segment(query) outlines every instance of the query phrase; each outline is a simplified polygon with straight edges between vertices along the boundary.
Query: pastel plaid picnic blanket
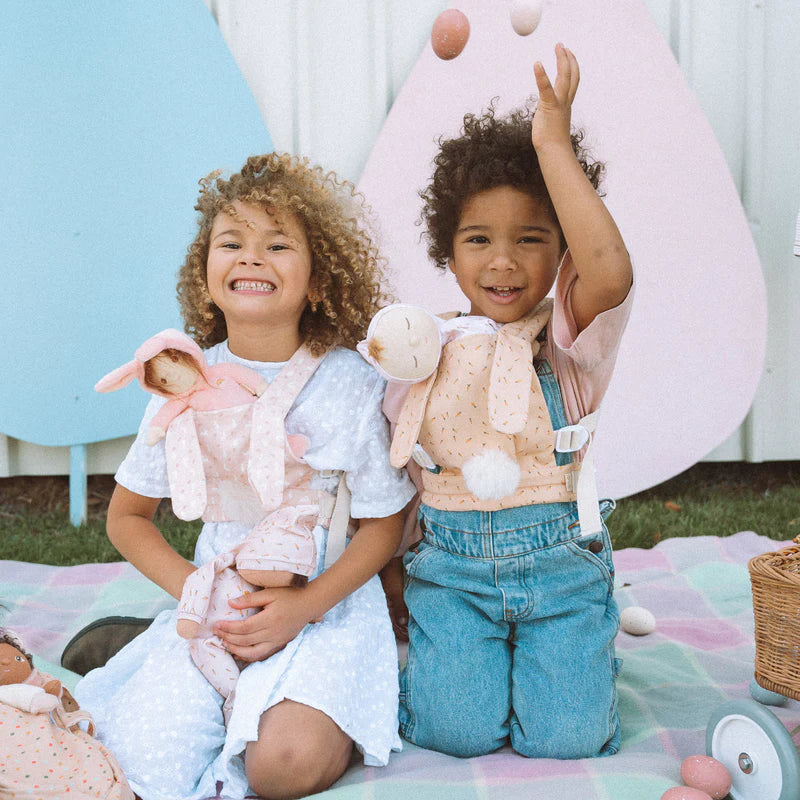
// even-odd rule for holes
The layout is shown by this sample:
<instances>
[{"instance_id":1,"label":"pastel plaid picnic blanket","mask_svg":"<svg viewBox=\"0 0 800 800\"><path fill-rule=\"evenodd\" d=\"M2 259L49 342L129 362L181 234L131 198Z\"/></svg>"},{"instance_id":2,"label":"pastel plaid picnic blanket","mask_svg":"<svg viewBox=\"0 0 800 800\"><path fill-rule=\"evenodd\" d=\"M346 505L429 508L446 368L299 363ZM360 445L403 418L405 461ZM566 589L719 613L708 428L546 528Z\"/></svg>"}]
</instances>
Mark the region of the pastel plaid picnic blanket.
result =
<instances>
[{"instance_id":1,"label":"pastel plaid picnic blanket","mask_svg":"<svg viewBox=\"0 0 800 800\"><path fill-rule=\"evenodd\" d=\"M627 549L615 553L619 607L638 605L648 608L657 618L657 631L643 638L620 633L616 647L624 662L618 683L622 737L621 753L609 758L573 761L527 760L507 748L480 758L458 759L405 744L403 753L393 755L388 768L368 768L354 763L335 786L318 796L330 800L597 800L657 800L667 788L680 783L679 768L684 757L705 751L705 730L712 712L727 699L748 697L754 662L752 602L747 562L754 555L779 548L781 544L751 532L741 532L727 538L705 537L665 540L651 550ZM57 668L63 646L80 627L98 618L112 615L151 616L175 602L124 562L63 568L0 560L0 603L9 610L0 614L0 623L19 632L43 669L74 685L76 677ZM790 730L800 723L800 704L791 700L785 708L772 709Z\"/></svg>"}]
</instances>

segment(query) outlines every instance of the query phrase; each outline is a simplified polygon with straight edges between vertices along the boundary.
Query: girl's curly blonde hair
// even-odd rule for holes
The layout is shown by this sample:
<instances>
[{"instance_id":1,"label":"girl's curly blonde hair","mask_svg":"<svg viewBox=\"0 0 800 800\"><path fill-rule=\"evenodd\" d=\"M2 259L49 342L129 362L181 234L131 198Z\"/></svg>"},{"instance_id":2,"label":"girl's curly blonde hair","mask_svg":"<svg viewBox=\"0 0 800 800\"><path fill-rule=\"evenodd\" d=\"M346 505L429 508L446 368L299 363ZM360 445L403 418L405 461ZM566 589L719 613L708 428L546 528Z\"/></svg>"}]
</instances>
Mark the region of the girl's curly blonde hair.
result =
<instances>
[{"instance_id":1,"label":"girl's curly blonde hair","mask_svg":"<svg viewBox=\"0 0 800 800\"><path fill-rule=\"evenodd\" d=\"M227 330L223 312L212 302L207 285L207 264L211 228L218 213L233 213L233 201L257 204L277 217L284 213L295 214L306 235L312 256L309 286L315 301L308 304L299 320L300 333L309 348L316 356L336 345L352 348L365 336L371 317L390 300L381 288L381 263L367 229L367 210L362 197L351 183L308 163L307 159L284 154L272 153L248 158L241 171L223 179L218 170L200 181L201 189L197 204L199 229L179 273L177 292L186 331L204 349L227 339Z\"/></svg>"}]
</instances>

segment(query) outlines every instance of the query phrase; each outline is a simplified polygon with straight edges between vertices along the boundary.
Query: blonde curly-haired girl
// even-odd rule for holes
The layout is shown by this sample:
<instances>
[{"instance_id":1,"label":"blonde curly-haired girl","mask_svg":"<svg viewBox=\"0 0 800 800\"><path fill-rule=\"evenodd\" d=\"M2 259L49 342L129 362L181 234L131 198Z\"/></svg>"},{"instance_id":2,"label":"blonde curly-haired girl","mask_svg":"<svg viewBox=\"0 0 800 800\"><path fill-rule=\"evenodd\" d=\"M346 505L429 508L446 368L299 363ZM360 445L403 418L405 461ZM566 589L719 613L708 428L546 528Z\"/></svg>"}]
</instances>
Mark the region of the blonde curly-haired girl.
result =
<instances>
[{"instance_id":1,"label":"blonde curly-haired girl","mask_svg":"<svg viewBox=\"0 0 800 800\"><path fill-rule=\"evenodd\" d=\"M370 319L383 301L378 259L365 225L366 209L351 185L289 154L250 157L240 171L226 178L215 172L201 181L199 228L179 274L178 293L187 332L204 348L208 364L237 363L254 370L270 383L297 366L298 358L320 360L285 416L285 433L307 438L304 461L315 472L344 471L352 497L351 512L359 527L341 556L326 570L319 563L307 586L260 589L229 603L236 609L258 609L244 620L218 622L213 630L242 666L227 727L223 723L222 698L192 663L188 642L177 635L175 611L167 611L103 667L92 671L77 686L78 701L95 716L100 738L114 751L141 800L218 796L240 798L253 793L270 798L303 796L326 789L346 770L354 743L369 765L386 765L391 751L400 747L397 729L397 655L392 629L377 573L399 546L403 508L415 492L406 475L389 465L387 425L381 411L384 383L352 348L365 334ZM108 535L121 554L150 579L178 599L194 566L170 547L152 521L161 498L169 495L164 442L149 448L144 442L150 421L164 399L154 398L148 408L138 436L116 476L117 484L108 512ZM205 521L194 555L198 566L235 547L249 532L249 524L237 521ZM324 543L325 527L317 524L314 534Z\"/></svg>"}]
</instances>

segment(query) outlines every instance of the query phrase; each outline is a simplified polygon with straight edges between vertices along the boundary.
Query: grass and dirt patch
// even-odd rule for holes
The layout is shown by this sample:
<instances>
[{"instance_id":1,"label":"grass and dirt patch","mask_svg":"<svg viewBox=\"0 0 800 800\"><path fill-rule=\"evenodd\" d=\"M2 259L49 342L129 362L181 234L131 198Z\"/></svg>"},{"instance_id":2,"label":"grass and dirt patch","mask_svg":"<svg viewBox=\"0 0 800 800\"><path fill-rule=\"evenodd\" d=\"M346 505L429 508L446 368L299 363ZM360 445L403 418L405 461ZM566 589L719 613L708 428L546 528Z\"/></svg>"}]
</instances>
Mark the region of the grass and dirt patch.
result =
<instances>
[{"instance_id":1,"label":"grass and dirt patch","mask_svg":"<svg viewBox=\"0 0 800 800\"><path fill-rule=\"evenodd\" d=\"M758 464L710 462L701 463L663 484L619 501L617 509L608 521L615 549L630 547L651 548L664 538L705 535L728 536L742 530L751 530L779 541L789 540L800 533L800 461L787 461ZM62 476L0 478L0 558L65 566L121 560L120 556L106 538L104 519L115 482L110 475L89 477L89 518L85 525L75 529L69 522L69 480ZM180 522L171 512L169 501L162 501L156 516L156 522L174 549L191 559L201 522Z\"/></svg>"}]
</instances>

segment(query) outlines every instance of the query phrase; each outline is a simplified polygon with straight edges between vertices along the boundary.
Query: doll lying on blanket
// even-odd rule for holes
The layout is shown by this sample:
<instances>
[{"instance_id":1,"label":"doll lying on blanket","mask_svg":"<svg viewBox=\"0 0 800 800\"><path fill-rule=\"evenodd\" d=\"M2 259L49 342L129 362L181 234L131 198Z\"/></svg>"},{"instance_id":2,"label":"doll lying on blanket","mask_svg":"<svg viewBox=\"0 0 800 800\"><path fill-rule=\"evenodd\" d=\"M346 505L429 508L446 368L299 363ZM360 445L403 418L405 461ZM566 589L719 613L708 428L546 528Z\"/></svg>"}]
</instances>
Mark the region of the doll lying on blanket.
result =
<instances>
[{"instance_id":1,"label":"doll lying on blanket","mask_svg":"<svg viewBox=\"0 0 800 800\"><path fill-rule=\"evenodd\" d=\"M202 350L186 335L170 328L149 339L137 350L134 359L101 379L94 388L102 392L117 390L137 378L145 390L169 399L153 418L146 441L151 446L166 437L167 467L173 508L178 518L211 521L241 521L253 527L240 544L197 569L185 582L178 610L177 633L189 640L193 661L225 699L226 719L232 705L232 693L239 674L239 665L212 630L217 621L246 618L257 609L232 609L227 601L262 587L303 586L317 566L317 551L313 530L319 520L321 491L310 484L314 472L302 458L309 442L304 436L285 434L284 416L320 360L303 353L270 384L253 371L235 364L207 365Z\"/></svg>"},{"instance_id":2,"label":"doll lying on blanket","mask_svg":"<svg viewBox=\"0 0 800 800\"><path fill-rule=\"evenodd\" d=\"M7 630L0 629L0 797L42 796L43 791L47 797L71 797L80 800L101 797L111 800L132 800L134 795L113 755L99 742L93 738L94 723L90 715L80 711L74 699L60 681L33 667L33 659L16 636ZM79 722L87 722L88 733L77 726Z\"/></svg>"}]
</instances>

